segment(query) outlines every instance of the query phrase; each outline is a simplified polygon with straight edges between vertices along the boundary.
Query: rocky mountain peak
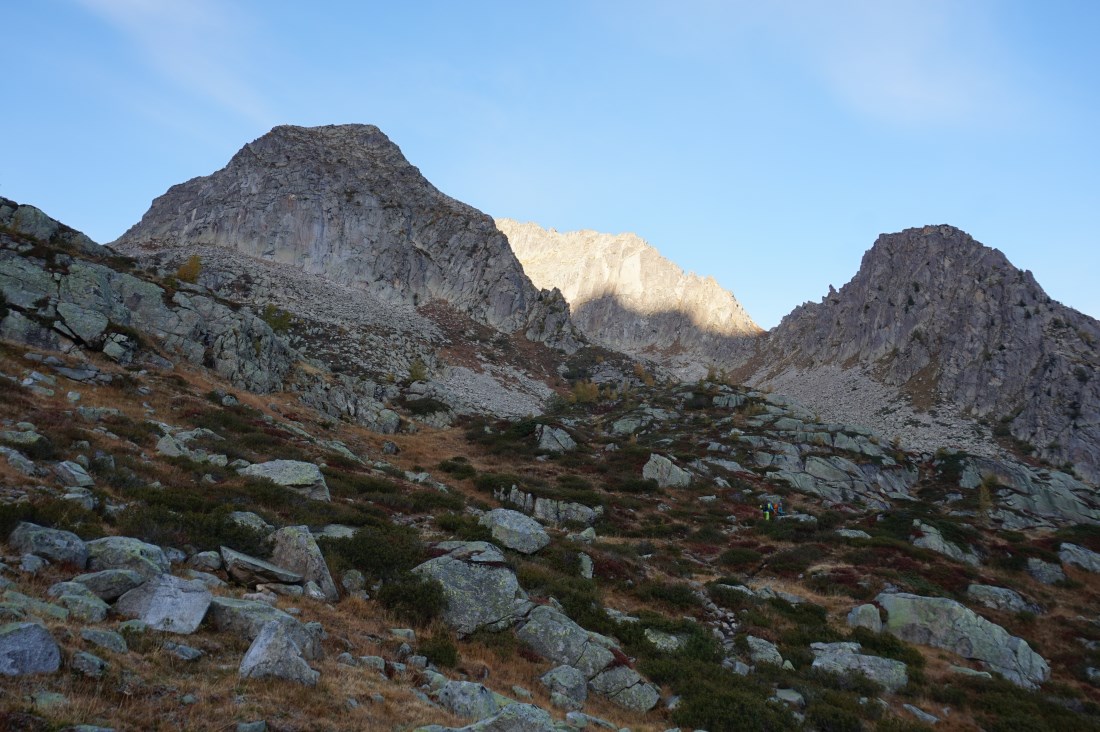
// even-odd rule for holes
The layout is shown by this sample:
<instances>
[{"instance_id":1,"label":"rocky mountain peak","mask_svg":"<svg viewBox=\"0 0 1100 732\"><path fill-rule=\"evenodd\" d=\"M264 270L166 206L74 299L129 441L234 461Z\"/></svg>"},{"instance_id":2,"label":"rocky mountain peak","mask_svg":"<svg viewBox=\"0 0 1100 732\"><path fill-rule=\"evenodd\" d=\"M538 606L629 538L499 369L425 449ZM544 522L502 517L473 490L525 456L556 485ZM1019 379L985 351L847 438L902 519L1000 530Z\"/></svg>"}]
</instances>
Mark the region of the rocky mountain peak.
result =
<instances>
[{"instance_id":1,"label":"rocky mountain peak","mask_svg":"<svg viewBox=\"0 0 1100 732\"><path fill-rule=\"evenodd\" d=\"M378 128L370 125L334 125L319 127L280 126L242 148L222 170L172 187L155 201L139 223L112 244L116 249L137 255L162 249L213 245L272 262L288 264L343 285L369 290L377 298L419 305L442 300L478 321L508 333L523 329L536 340L571 342L566 303L553 292L540 293L530 282L490 217L445 195L431 185Z\"/></svg>"},{"instance_id":2,"label":"rocky mountain peak","mask_svg":"<svg viewBox=\"0 0 1100 732\"><path fill-rule=\"evenodd\" d=\"M734 348L761 331L734 296L720 286L714 278L687 273L634 233L606 234L588 230L562 232L508 219L497 219L497 225L507 236L512 249L537 287L558 288L569 303L576 323L591 340L614 350L657 358L667 364L692 369L691 378L705 372L707 365L724 362Z\"/></svg>"},{"instance_id":3,"label":"rocky mountain peak","mask_svg":"<svg viewBox=\"0 0 1100 732\"><path fill-rule=\"evenodd\" d=\"M1024 449L1058 466L1072 464L1090 482L1100 482L1100 380L1095 379L1100 328L1099 322L1050 299L1029 272L1016 269L1000 251L987 247L955 227L943 225L915 228L880 236L851 281L819 302L796 307L759 345L756 355L739 375L812 398L808 391L822 391L821 374L827 369L861 370L882 384L900 389L919 412L940 408L984 421L994 435L1013 436Z\"/></svg>"}]
</instances>

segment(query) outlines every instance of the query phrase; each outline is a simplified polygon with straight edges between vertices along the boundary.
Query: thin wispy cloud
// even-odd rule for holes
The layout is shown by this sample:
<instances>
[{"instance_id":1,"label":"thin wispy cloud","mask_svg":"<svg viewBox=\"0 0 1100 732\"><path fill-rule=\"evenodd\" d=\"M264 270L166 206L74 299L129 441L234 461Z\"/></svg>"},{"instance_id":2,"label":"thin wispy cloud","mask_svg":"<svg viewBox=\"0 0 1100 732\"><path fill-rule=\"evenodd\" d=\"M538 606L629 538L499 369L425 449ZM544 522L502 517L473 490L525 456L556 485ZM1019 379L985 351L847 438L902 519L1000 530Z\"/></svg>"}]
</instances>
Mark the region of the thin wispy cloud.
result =
<instances>
[{"instance_id":1,"label":"thin wispy cloud","mask_svg":"<svg viewBox=\"0 0 1100 732\"><path fill-rule=\"evenodd\" d=\"M731 65L739 73L762 73L755 54L737 55L740 48L769 48L847 108L872 120L902 126L986 126L992 118L1003 124L1013 122L1035 105L1016 77L1020 74L1006 41L1000 37L993 19L995 8L982 0L832 0L828 2L793 0L749 1L684 0L674 7L658 0L636 1L637 5L617 7L621 15L604 14L610 28L635 34L655 51L703 59L715 66Z\"/></svg>"},{"instance_id":2,"label":"thin wispy cloud","mask_svg":"<svg viewBox=\"0 0 1100 732\"><path fill-rule=\"evenodd\" d=\"M245 30L252 25L230 4L213 0L188 0L184 2L171 2L167 0L75 0L79 4L105 21L126 37L153 71L181 89L259 125L271 126L273 117L261 96L246 80L242 67L247 56Z\"/></svg>"}]
</instances>

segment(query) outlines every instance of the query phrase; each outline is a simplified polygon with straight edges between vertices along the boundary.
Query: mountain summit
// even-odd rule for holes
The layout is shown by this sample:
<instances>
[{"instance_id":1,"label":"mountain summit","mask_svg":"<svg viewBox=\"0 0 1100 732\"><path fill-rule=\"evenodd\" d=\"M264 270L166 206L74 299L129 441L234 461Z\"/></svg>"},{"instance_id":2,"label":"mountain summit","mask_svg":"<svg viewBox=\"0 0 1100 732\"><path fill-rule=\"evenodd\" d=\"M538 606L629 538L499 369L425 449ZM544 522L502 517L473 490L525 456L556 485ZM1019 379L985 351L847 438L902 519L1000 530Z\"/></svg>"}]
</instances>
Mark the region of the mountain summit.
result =
<instances>
[{"instance_id":1,"label":"mountain summit","mask_svg":"<svg viewBox=\"0 0 1100 732\"><path fill-rule=\"evenodd\" d=\"M933 412L939 407L958 407L963 415L984 421L997 436L1016 438L1019 446L1057 465L1073 464L1086 480L1100 483L1100 381L1097 377L1100 322L1050 299L1029 272L1016 269L1000 251L985 246L957 228L940 224L881 235L864 257L857 275L838 292L833 290L820 302L800 305L759 342L756 355L738 375L756 383L770 385L823 405L852 399L838 383L827 384L821 376L857 367L880 383L899 389L919 411Z\"/></svg>"},{"instance_id":2,"label":"mountain summit","mask_svg":"<svg viewBox=\"0 0 1100 732\"><path fill-rule=\"evenodd\" d=\"M318 127L279 126L241 149L223 170L174 186L156 200L140 221L113 244L116 249L130 251L212 244L272 262L287 264L347 286L368 288L375 297L418 305L442 300L480 322L507 333L526 328L536 340L555 340L568 322L563 301L552 293L540 293L530 282L490 217L438 191L404 156L395 144L374 125L334 125Z\"/></svg>"},{"instance_id":3,"label":"mountain summit","mask_svg":"<svg viewBox=\"0 0 1100 732\"><path fill-rule=\"evenodd\" d=\"M706 372L707 366L727 362L738 347L762 332L732 294L722 288L714 278L687 273L638 236L629 233L614 235L585 230L566 233L508 219L497 219L497 227L504 232L526 272L539 287L560 289L571 308L574 321L591 340L611 349L659 360L692 379Z\"/></svg>"}]
</instances>

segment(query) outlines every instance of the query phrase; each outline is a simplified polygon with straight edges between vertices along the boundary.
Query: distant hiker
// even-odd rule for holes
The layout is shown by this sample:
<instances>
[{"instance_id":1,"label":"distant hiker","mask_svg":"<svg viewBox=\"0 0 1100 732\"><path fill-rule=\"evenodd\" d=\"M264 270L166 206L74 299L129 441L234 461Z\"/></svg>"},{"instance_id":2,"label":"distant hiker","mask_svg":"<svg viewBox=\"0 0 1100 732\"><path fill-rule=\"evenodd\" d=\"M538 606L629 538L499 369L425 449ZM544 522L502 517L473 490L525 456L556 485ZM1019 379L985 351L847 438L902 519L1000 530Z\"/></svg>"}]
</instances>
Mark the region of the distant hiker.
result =
<instances>
[{"instance_id":1,"label":"distant hiker","mask_svg":"<svg viewBox=\"0 0 1100 732\"><path fill-rule=\"evenodd\" d=\"M781 516L785 515L782 499L776 503L775 510L777 518Z\"/></svg>"},{"instance_id":2,"label":"distant hiker","mask_svg":"<svg viewBox=\"0 0 1100 732\"><path fill-rule=\"evenodd\" d=\"M763 516L765 521L770 521L772 512L772 506L769 501L763 508Z\"/></svg>"}]
</instances>

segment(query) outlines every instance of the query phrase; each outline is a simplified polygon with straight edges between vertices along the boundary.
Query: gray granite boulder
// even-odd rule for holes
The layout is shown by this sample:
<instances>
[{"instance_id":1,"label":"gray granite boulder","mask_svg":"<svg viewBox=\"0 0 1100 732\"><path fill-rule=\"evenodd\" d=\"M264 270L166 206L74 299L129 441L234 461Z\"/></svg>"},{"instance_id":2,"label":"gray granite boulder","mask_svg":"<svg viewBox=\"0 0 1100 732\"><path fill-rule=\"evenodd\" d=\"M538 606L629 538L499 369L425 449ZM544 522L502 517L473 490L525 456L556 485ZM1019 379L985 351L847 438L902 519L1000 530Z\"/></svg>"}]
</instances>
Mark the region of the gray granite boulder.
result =
<instances>
[{"instance_id":1,"label":"gray granite boulder","mask_svg":"<svg viewBox=\"0 0 1100 732\"><path fill-rule=\"evenodd\" d=\"M91 541L86 544L89 554L88 569L94 572L111 569L126 569L135 571L147 578L168 572L170 568L170 562L163 550L159 547L130 537L111 536Z\"/></svg>"},{"instance_id":2,"label":"gray granite boulder","mask_svg":"<svg viewBox=\"0 0 1100 732\"><path fill-rule=\"evenodd\" d=\"M258 558L250 556L227 547L221 546L220 551L226 571L231 578L244 585L249 586L265 583L299 584L303 582L303 578L301 574Z\"/></svg>"},{"instance_id":3,"label":"gray granite boulder","mask_svg":"<svg viewBox=\"0 0 1100 732\"><path fill-rule=\"evenodd\" d=\"M1032 650L1025 640L1011 635L1000 626L988 621L954 600L946 598L923 597L906 593L889 594L883 592L875 600L887 612L886 631L907 641L943 649L964 657L977 660L1015 684L1027 688L1035 688L1049 677L1050 670L1048 662Z\"/></svg>"},{"instance_id":4,"label":"gray granite boulder","mask_svg":"<svg viewBox=\"0 0 1100 732\"><path fill-rule=\"evenodd\" d=\"M290 636L301 651L304 657L311 660L321 658L323 653L317 633L309 625L304 625L287 613L263 602L223 597L213 597L206 616L211 625L219 631L233 633L253 641L269 621L276 621L286 626Z\"/></svg>"},{"instance_id":5,"label":"gray granite boulder","mask_svg":"<svg viewBox=\"0 0 1100 732\"><path fill-rule=\"evenodd\" d=\"M78 463L71 461L64 461L54 466L54 471L61 482L67 486L90 487L94 485L94 479L89 475L84 467Z\"/></svg>"},{"instance_id":6,"label":"gray granite boulder","mask_svg":"<svg viewBox=\"0 0 1100 732\"><path fill-rule=\"evenodd\" d=\"M690 485L692 478L691 474L676 465L667 457L656 454L651 454L650 458L644 466L642 474L643 478L655 480L660 487L685 487Z\"/></svg>"},{"instance_id":7,"label":"gray granite boulder","mask_svg":"<svg viewBox=\"0 0 1100 732\"><path fill-rule=\"evenodd\" d=\"M52 673L58 670L60 663L60 651L56 642L47 630L41 624L30 622L16 622L0 626L0 675L13 676L42 673Z\"/></svg>"},{"instance_id":8,"label":"gray granite boulder","mask_svg":"<svg viewBox=\"0 0 1100 732\"><path fill-rule=\"evenodd\" d=\"M330 492L323 475L316 464L292 460L275 460L269 462L253 464L240 470L240 474L247 476L268 479L279 485L290 488L310 499L324 501L330 501Z\"/></svg>"},{"instance_id":9,"label":"gray granite boulder","mask_svg":"<svg viewBox=\"0 0 1100 732\"><path fill-rule=\"evenodd\" d=\"M339 593L323 555L315 539L306 526L296 526L281 528L270 537L273 544L272 563L300 574L304 581L316 583L325 600L335 603L339 598Z\"/></svg>"},{"instance_id":10,"label":"gray granite boulder","mask_svg":"<svg viewBox=\"0 0 1100 732\"><path fill-rule=\"evenodd\" d=\"M284 624L273 620L264 624L239 665L239 673L242 678L276 678L299 683L308 686L316 686L320 674L309 666L292 634Z\"/></svg>"},{"instance_id":11,"label":"gray granite boulder","mask_svg":"<svg viewBox=\"0 0 1100 732\"><path fill-rule=\"evenodd\" d=\"M412 571L437 582L442 586L447 603L443 616L445 622L463 636L482 628L492 631L505 630L526 614L532 605L498 548L486 542L468 542L453 541L436 544L435 549L447 553L424 562Z\"/></svg>"},{"instance_id":12,"label":"gray granite boulder","mask_svg":"<svg viewBox=\"0 0 1100 732\"><path fill-rule=\"evenodd\" d=\"M43 527L29 522L20 522L9 536L8 542L18 553L30 553L57 563L68 564L83 570L88 560L88 551L84 541L71 532Z\"/></svg>"},{"instance_id":13,"label":"gray granite boulder","mask_svg":"<svg viewBox=\"0 0 1100 732\"><path fill-rule=\"evenodd\" d=\"M841 642L839 643L812 643L811 649L815 656L812 668L838 674L858 673L873 681L892 693L905 686L908 682L906 665L899 661L861 653L860 643Z\"/></svg>"},{"instance_id":14,"label":"gray granite boulder","mask_svg":"<svg viewBox=\"0 0 1100 732\"><path fill-rule=\"evenodd\" d=\"M549 544L551 539L540 523L522 513L509 509L498 508L487 512L480 517L479 524L489 528L494 540L506 547L525 554L533 554Z\"/></svg>"},{"instance_id":15,"label":"gray granite boulder","mask_svg":"<svg viewBox=\"0 0 1100 732\"><path fill-rule=\"evenodd\" d=\"M578 445L565 430L548 425L539 424L536 428L535 434L538 442L538 449L555 453L567 452L575 449Z\"/></svg>"},{"instance_id":16,"label":"gray granite boulder","mask_svg":"<svg viewBox=\"0 0 1100 732\"><path fill-rule=\"evenodd\" d=\"M516 703L504 707L494 715L462 727L454 728L433 725L417 728L414 732L554 732L559 729L548 712L532 704Z\"/></svg>"},{"instance_id":17,"label":"gray granite boulder","mask_svg":"<svg viewBox=\"0 0 1100 732\"><path fill-rule=\"evenodd\" d=\"M212 600L212 595L203 583L197 580L188 580L164 574L156 577L122 595L115 605L115 611L123 616L139 619L152 629L182 634L192 634L203 620Z\"/></svg>"},{"instance_id":18,"label":"gray granite boulder","mask_svg":"<svg viewBox=\"0 0 1100 732\"><path fill-rule=\"evenodd\" d=\"M878 608L872 604L865 604L853 608L849 613L846 619L848 626L853 628L862 627L876 633L882 632L882 622Z\"/></svg>"},{"instance_id":19,"label":"gray granite boulder","mask_svg":"<svg viewBox=\"0 0 1100 732\"><path fill-rule=\"evenodd\" d=\"M971 550L964 550L957 545L945 539L940 531L933 526L922 522L918 519L914 519L913 523L914 535L911 540L914 546L930 550L961 562L976 566L980 565L980 559L976 553Z\"/></svg>"},{"instance_id":20,"label":"gray granite boulder","mask_svg":"<svg viewBox=\"0 0 1100 732\"><path fill-rule=\"evenodd\" d=\"M654 685L646 681L636 670L624 665L615 665L598 674L589 681L590 688L620 706L634 712L644 713L656 706L660 699L659 689Z\"/></svg>"},{"instance_id":21,"label":"gray granite boulder","mask_svg":"<svg viewBox=\"0 0 1100 732\"><path fill-rule=\"evenodd\" d=\"M588 696L587 679L584 673L574 667L566 665L560 665L542 675L539 680L550 692L552 702L555 706L569 710L578 710L582 708Z\"/></svg>"},{"instance_id":22,"label":"gray granite boulder","mask_svg":"<svg viewBox=\"0 0 1100 732\"><path fill-rule=\"evenodd\" d=\"M86 628L81 630L80 634L82 639L99 647L120 654L128 653L128 644L123 636L113 631L90 628Z\"/></svg>"},{"instance_id":23,"label":"gray granite boulder","mask_svg":"<svg viewBox=\"0 0 1100 732\"><path fill-rule=\"evenodd\" d=\"M1064 565L1069 565L1077 567L1093 573L1100 573L1100 554L1083 547L1074 544L1064 543L1060 546L1059 553L1059 558Z\"/></svg>"},{"instance_id":24,"label":"gray granite boulder","mask_svg":"<svg viewBox=\"0 0 1100 732\"><path fill-rule=\"evenodd\" d=\"M434 698L444 709L460 717L476 720L480 720L493 716L503 705L499 696L483 685L473 682L452 680L447 682L433 694Z\"/></svg>"},{"instance_id":25,"label":"gray granite boulder","mask_svg":"<svg viewBox=\"0 0 1100 732\"><path fill-rule=\"evenodd\" d=\"M781 666L784 660L781 655L776 645L762 638L749 635L746 639L751 660L755 663L763 663Z\"/></svg>"},{"instance_id":26,"label":"gray granite boulder","mask_svg":"<svg viewBox=\"0 0 1100 732\"><path fill-rule=\"evenodd\" d=\"M1050 562L1047 562L1035 557L1029 557L1027 560L1026 570L1031 577L1042 584L1053 584L1066 581L1066 576L1061 566Z\"/></svg>"},{"instance_id":27,"label":"gray granite boulder","mask_svg":"<svg viewBox=\"0 0 1100 732\"><path fill-rule=\"evenodd\" d=\"M572 666L580 670L589 680L616 661L611 648L616 647L612 640L604 636L587 631L560 611L550 606L539 605L533 608L516 634L519 639L542 657L557 663Z\"/></svg>"},{"instance_id":28,"label":"gray granite boulder","mask_svg":"<svg viewBox=\"0 0 1100 732\"><path fill-rule=\"evenodd\" d=\"M1042 613L1042 608L1036 604L1026 600L1018 593L1011 589L981 584L970 584L967 590L967 596L988 608L1015 613L1026 612L1037 614Z\"/></svg>"},{"instance_id":29,"label":"gray granite boulder","mask_svg":"<svg viewBox=\"0 0 1100 732\"><path fill-rule=\"evenodd\" d=\"M145 582L147 578L136 571L128 569L108 569L96 572L79 575L73 578L72 582L81 584L96 596L105 601L112 602L122 595Z\"/></svg>"}]
</instances>

